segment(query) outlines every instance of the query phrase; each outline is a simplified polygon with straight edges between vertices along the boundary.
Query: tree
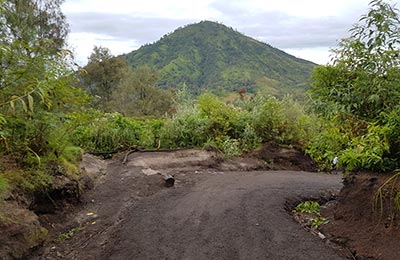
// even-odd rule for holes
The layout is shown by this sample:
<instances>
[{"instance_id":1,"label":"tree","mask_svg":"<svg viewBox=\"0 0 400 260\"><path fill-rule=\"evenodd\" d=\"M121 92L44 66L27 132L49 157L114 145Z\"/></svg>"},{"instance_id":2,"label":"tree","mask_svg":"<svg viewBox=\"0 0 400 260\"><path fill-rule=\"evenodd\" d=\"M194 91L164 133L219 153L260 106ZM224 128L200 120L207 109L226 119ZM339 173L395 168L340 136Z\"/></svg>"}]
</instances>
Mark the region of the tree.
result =
<instances>
[{"instance_id":1,"label":"tree","mask_svg":"<svg viewBox=\"0 0 400 260\"><path fill-rule=\"evenodd\" d=\"M333 50L333 61L331 65L317 67L313 72L313 83L309 93L314 102L316 110L329 119L330 128L336 129L337 131L326 130L321 132L310 146L311 155L315 158L318 153L323 154L322 159L331 162L334 156L339 155L341 164L349 170L363 169L379 171L392 170L400 166L400 144L399 140L400 116L400 23L399 10L381 0L372 0L369 12L361 17L359 21L351 30L351 37L341 40L338 48ZM342 145L328 145L336 143Z\"/></svg>"},{"instance_id":2,"label":"tree","mask_svg":"<svg viewBox=\"0 0 400 260\"><path fill-rule=\"evenodd\" d=\"M59 0L52 1L48 0L11 0L0 2L0 78L1 76L0 87L2 94L0 97L0 104L9 100L11 96L18 96L23 93L30 92L34 92L36 81L40 81L45 79L46 70L48 71L48 63L62 60L57 55L65 57L70 54L62 50L65 44L65 38L68 32L68 25L64 16L61 11L60 6L63 1Z\"/></svg>"},{"instance_id":3,"label":"tree","mask_svg":"<svg viewBox=\"0 0 400 260\"><path fill-rule=\"evenodd\" d=\"M161 89L155 86L158 79L158 74L156 73L148 67L139 67L130 70L129 74L120 82L113 91L109 107L113 109L111 110L117 111L127 116L146 116L150 115L155 116L163 116L171 109L173 102L173 96L170 90Z\"/></svg>"},{"instance_id":4,"label":"tree","mask_svg":"<svg viewBox=\"0 0 400 260\"><path fill-rule=\"evenodd\" d=\"M98 63L106 61L112 58L113 56L111 53L110 49L100 46L94 46L93 52L91 54L88 58L88 64L93 63Z\"/></svg>"},{"instance_id":5,"label":"tree","mask_svg":"<svg viewBox=\"0 0 400 260\"><path fill-rule=\"evenodd\" d=\"M70 52L63 49L68 28L64 16L60 10L61 0L11 0L0 2L0 119L2 123L0 127L0 152L4 155L12 156L23 166L41 165L41 157L57 157L62 154L67 136L60 130L67 113L79 108L85 101L86 97L83 92L70 86L75 78L72 56Z\"/></svg>"},{"instance_id":6,"label":"tree","mask_svg":"<svg viewBox=\"0 0 400 260\"><path fill-rule=\"evenodd\" d=\"M124 77L125 78L129 68L127 61L122 57L116 57L112 56L110 51L108 48L95 46L92 53L88 59L88 64L83 68L86 72L83 76L84 87L91 95L100 97L93 106L105 109L104 105L110 101L112 92Z\"/></svg>"},{"instance_id":7,"label":"tree","mask_svg":"<svg viewBox=\"0 0 400 260\"><path fill-rule=\"evenodd\" d=\"M375 0L370 3L370 11L360 18L359 22L351 30L352 36L341 41L338 48L333 50L333 65L319 66L313 71L313 85L310 91L311 96L321 108L325 107L325 114L334 111L350 114L362 119L370 121L375 119L384 113L390 112L394 107L398 106L400 98L400 53L399 49L400 39L400 21L398 10L381 0Z\"/></svg>"},{"instance_id":8,"label":"tree","mask_svg":"<svg viewBox=\"0 0 400 260\"><path fill-rule=\"evenodd\" d=\"M65 39L69 31L69 27L67 23L66 18L62 12L60 7L64 0L8 0L1 3L1 11L2 13L0 21L1 31L1 41L11 43L13 47L31 57L39 55L55 55L65 44Z\"/></svg>"}]
</instances>

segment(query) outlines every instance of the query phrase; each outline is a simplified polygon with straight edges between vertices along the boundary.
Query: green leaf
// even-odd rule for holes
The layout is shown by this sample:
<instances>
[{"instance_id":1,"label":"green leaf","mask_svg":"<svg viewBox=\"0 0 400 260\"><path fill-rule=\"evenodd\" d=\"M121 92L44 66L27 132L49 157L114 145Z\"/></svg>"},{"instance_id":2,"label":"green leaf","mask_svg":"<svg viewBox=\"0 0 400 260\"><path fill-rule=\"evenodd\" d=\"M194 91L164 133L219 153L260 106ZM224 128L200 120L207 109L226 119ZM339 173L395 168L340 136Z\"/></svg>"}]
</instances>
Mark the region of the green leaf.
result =
<instances>
[{"instance_id":1,"label":"green leaf","mask_svg":"<svg viewBox=\"0 0 400 260\"><path fill-rule=\"evenodd\" d=\"M28 112L27 106L24 100L22 99L20 99L21 104L24 111L27 112Z\"/></svg>"},{"instance_id":2,"label":"green leaf","mask_svg":"<svg viewBox=\"0 0 400 260\"><path fill-rule=\"evenodd\" d=\"M15 106L14 101L11 100L10 102L10 106L13 112L14 114L15 112Z\"/></svg>"},{"instance_id":3,"label":"green leaf","mask_svg":"<svg viewBox=\"0 0 400 260\"><path fill-rule=\"evenodd\" d=\"M41 88L36 89L39 91L37 93L41 99L41 101L44 105L45 101L45 93L43 89Z\"/></svg>"},{"instance_id":4,"label":"green leaf","mask_svg":"<svg viewBox=\"0 0 400 260\"><path fill-rule=\"evenodd\" d=\"M28 102L29 110L30 112L34 112L34 100L33 98L29 93L27 97L28 98Z\"/></svg>"}]
</instances>

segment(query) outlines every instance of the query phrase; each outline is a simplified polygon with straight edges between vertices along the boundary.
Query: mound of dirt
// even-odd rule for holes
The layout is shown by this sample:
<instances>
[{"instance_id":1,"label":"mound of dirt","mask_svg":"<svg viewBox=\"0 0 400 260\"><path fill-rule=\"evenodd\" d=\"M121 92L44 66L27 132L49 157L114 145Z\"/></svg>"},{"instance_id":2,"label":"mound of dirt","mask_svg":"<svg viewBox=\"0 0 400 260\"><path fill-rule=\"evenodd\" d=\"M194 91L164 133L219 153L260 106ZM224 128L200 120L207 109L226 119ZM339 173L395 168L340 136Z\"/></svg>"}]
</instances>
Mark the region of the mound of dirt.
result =
<instances>
[{"instance_id":1,"label":"mound of dirt","mask_svg":"<svg viewBox=\"0 0 400 260\"><path fill-rule=\"evenodd\" d=\"M344 182L344 187L339 194L338 201L323 211L323 215L330 220L330 223L322 227L322 232L332 237L329 240L346 248L344 251L349 259L366 259L389 260L399 259L400 253L400 222L399 217L394 214L392 202L388 199L391 192L400 190L399 182L384 189L383 188L382 207L381 209L380 198L377 203L375 195L380 186L391 176L367 173L348 176Z\"/></svg>"},{"instance_id":2,"label":"mound of dirt","mask_svg":"<svg viewBox=\"0 0 400 260\"><path fill-rule=\"evenodd\" d=\"M81 174L78 176L68 177L61 172L58 172L56 164L52 172L54 178L51 187L44 193L24 193L24 191L17 191L9 192L4 201L0 201L0 259L4 260L13 259L21 259L31 253L33 249L40 247L48 238L48 230L53 231L54 227L53 223L60 222L64 215L59 213L70 208L79 203L82 192L92 188L95 177L101 168L105 167L104 161L99 160L89 155L84 157L82 162L86 167L81 169Z\"/></svg>"},{"instance_id":3,"label":"mound of dirt","mask_svg":"<svg viewBox=\"0 0 400 260\"><path fill-rule=\"evenodd\" d=\"M267 143L262 146L262 148L252 153L251 152L251 156L261 159L266 162L266 168L272 170L294 170L314 172L317 171L317 167L313 160L302 152L297 150L293 148L284 147L274 143Z\"/></svg>"},{"instance_id":4,"label":"mound of dirt","mask_svg":"<svg viewBox=\"0 0 400 260\"><path fill-rule=\"evenodd\" d=\"M25 256L33 249L45 241L47 234L47 230L40 225L37 215L13 202L2 202L0 206L1 207L0 224L0 259L19 259Z\"/></svg>"}]
</instances>

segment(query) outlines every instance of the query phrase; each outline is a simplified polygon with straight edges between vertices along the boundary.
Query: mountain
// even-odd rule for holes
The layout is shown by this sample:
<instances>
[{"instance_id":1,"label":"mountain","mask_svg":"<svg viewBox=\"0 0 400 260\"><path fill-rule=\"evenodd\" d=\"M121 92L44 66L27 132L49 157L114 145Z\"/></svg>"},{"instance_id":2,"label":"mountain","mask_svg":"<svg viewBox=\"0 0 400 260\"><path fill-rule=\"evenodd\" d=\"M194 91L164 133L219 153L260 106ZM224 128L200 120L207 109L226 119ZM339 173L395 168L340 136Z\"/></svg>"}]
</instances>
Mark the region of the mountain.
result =
<instances>
[{"instance_id":1,"label":"mountain","mask_svg":"<svg viewBox=\"0 0 400 260\"><path fill-rule=\"evenodd\" d=\"M173 33L165 35L157 42L143 46L137 50L125 55L130 65L134 67L148 65L160 73L160 79L158 83L160 87L175 87L185 84L190 89L197 91L202 88L236 91L240 88L245 88L250 92L260 89L279 95L286 93L304 93L309 84L309 79L312 71L316 64L297 58L267 44L251 38L221 24L208 21L201 22L176 29Z\"/></svg>"}]
</instances>

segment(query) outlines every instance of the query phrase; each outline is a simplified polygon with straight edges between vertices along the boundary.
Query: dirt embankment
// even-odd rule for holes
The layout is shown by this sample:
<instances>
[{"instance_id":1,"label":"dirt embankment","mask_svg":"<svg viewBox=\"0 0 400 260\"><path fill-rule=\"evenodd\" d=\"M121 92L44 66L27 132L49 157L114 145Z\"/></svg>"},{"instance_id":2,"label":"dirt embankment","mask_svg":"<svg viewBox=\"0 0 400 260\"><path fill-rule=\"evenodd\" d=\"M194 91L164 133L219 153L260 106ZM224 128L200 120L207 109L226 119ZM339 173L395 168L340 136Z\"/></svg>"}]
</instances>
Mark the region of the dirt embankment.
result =
<instances>
[{"instance_id":1,"label":"dirt embankment","mask_svg":"<svg viewBox=\"0 0 400 260\"><path fill-rule=\"evenodd\" d=\"M350 175L345 180L344 187L341 191L335 204L323 211L323 215L331 221L322 228L322 232L328 234L332 242L344 247L342 251L350 259L364 259L391 260L400 259L400 217L395 209L395 205L393 200L389 199L394 194L400 191L400 183L396 181L388 183L382 190L382 193L378 193L378 189L392 176L380 174L364 173Z\"/></svg>"},{"instance_id":2,"label":"dirt embankment","mask_svg":"<svg viewBox=\"0 0 400 260\"><path fill-rule=\"evenodd\" d=\"M105 167L105 162L101 160L95 159L90 162L90 156L85 156L82 164L84 168L81 175L70 178L54 170L54 178L52 186L45 194L39 194L17 191L7 194L5 200L0 202L0 259L4 260L11 259L19 259L23 258L29 254L36 248L42 245L48 239L49 231L54 234L55 230L53 224L59 223L58 218L63 218L63 211L67 212L80 202L80 197L81 193L93 187L93 183L98 175ZM12 166L12 164L6 164Z\"/></svg>"}]
</instances>

